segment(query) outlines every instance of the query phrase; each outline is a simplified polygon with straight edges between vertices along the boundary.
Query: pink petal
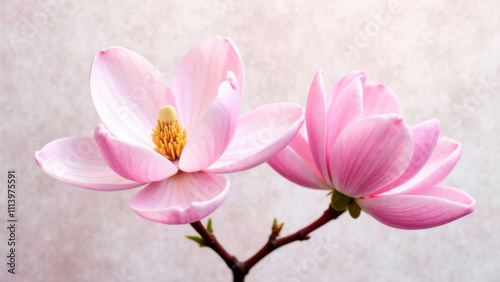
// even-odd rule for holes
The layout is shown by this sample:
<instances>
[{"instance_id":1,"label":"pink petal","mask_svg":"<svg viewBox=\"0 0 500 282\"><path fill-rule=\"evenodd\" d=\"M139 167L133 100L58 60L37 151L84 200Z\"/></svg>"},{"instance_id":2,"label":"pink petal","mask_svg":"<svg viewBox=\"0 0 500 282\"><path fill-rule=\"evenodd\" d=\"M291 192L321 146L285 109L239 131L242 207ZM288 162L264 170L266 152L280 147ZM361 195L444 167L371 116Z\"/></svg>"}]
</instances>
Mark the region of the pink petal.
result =
<instances>
[{"instance_id":1,"label":"pink petal","mask_svg":"<svg viewBox=\"0 0 500 282\"><path fill-rule=\"evenodd\" d=\"M131 208L140 216L149 220L166 224L185 224L195 222L204 218L209 215L218 208L226 197L229 190L229 180L221 175L216 175L201 173L189 173L179 172L179 173L163 181L151 183L137 194L131 201Z\"/></svg>"},{"instance_id":2,"label":"pink petal","mask_svg":"<svg viewBox=\"0 0 500 282\"><path fill-rule=\"evenodd\" d=\"M294 137L300 128L304 120L304 109L297 104L289 103L277 103L259 107L241 116L238 122L238 127L230 145L220 159L204 171L216 173L227 173L240 171L248 169L264 163L283 149Z\"/></svg>"},{"instance_id":3,"label":"pink petal","mask_svg":"<svg viewBox=\"0 0 500 282\"><path fill-rule=\"evenodd\" d=\"M178 107L177 110L179 120L186 130L189 137L194 129L202 118L216 96L220 84L226 80L227 71L232 71L236 76L241 93L242 94L244 87L244 73L243 64L238 50L233 42L229 39L224 39L219 37L215 37L203 41L197 46L191 50L181 62L172 80L172 89L175 95Z\"/></svg>"},{"instance_id":4,"label":"pink petal","mask_svg":"<svg viewBox=\"0 0 500 282\"><path fill-rule=\"evenodd\" d=\"M390 183L402 174L408 165L412 154L413 142L410 128L401 117L395 114L378 115L365 118L353 124L341 133L333 148L330 160L330 170L333 183L338 191L350 197L357 198L368 194L373 191Z\"/></svg>"},{"instance_id":5,"label":"pink petal","mask_svg":"<svg viewBox=\"0 0 500 282\"><path fill-rule=\"evenodd\" d=\"M95 57L92 64L90 78L90 84L93 101L104 125L119 139L148 146L155 147L150 137L152 130L156 125L158 110L165 105L176 105L169 86L161 74L145 59L132 51L119 47L113 47L104 51L100 51Z\"/></svg>"},{"instance_id":6,"label":"pink petal","mask_svg":"<svg viewBox=\"0 0 500 282\"><path fill-rule=\"evenodd\" d=\"M305 163L314 174L324 182L325 182L314 161L310 147L308 141L299 131L288 145Z\"/></svg>"},{"instance_id":7,"label":"pink petal","mask_svg":"<svg viewBox=\"0 0 500 282\"><path fill-rule=\"evenodd\" d=\"M96 128L94 132L95 141L100 152L106 163L118 174L127 179L139 182L146 183L162 180L176 173L178 169L167 158L151 149L139 146L119 140L108 131L104 125L100 124Z\"/></svg>"},{"instance_id":8,"label":"pink petal","mask_svg":"<svg viewBox=\"0 0 500 282\"><path fill-rule=\"evenodd\" d=\"M366 74L364 70L357 70L359 71L354 71L350 72L337 82L334 86L330 92L327 97L327 108L331 108L336 98L341 91L346 88L347 85L351 84L353 80L358 79L360 79L362 84L365 85L366 81Z\"/></svg>"},{"instance_id":9,"label":"pink petal","mask_svg":"<svg viewBox=\"0 0 500 282\"><path fill-rule=\"evenodd\" d=\"M309 91L306 109L306 122L309 144L312 155L315 162L324 179L329 183L331 182L327 164L326 149L326 134L327 130L326 117L326 105L323 78L323 70L318 70L314 78Z\"/></svg>"},{"instance_id":10,"label":"pink petal","mask_svg":"<svg viewBox=\"0 0 500 282\"><path fill-rule=\"evenodd\" d=\"M404 173L401 176L391 183L369 194L368 196L382 193L400 185L406 182L416 175L421 169L430 157L437 143L440 131L440 122L436 119L431 119L431 120L418 124L412 127L412 134L414 142L413 154L410 162Z\"/></svg>"},{"instance_id":11,"label":"pink petal","mask_svg":"<svg viewBox=\"0 0 500 282\"><path fill-rule=\"evenodd\" d=\"M402 113L401 107L398 99L396 95L392 89L386 87L382 84L375 82L367 82L364 87L363 104L363 116L366 117L372 115L394 113L401 115Z\"/></svg>"},{"instance_id":12,"label":"pink petal","mask_svg":"<svg viewBox=\"0 0 500 282\"><path fill-rule=\"evenodd\" d=\"M353 72L347 75L338 82L333 89L329 97L331 100L327 111L326 144L326 156L330 156L334 144L340 134L346 127L362 118L363 112L363 85L366 80L366 74L362 71L357 72Z\"/></svg>"},{"instance_id":13,"label":"pink petal","mask_svg":"<svg viewBox=\"0 0 500 282\"><path fill-rule=\"evenodd\" d=\"M384 224L394 227L404 229L417 229L430 228L448 223L469 214L473 211L475 204L475 200L463 191L450 187L434 187L419 195L393 195L362 199L355 200L362 209Z\"/></svg>"},{"instance_id":14,"label":"pink petal","mask_svg":"<svg viewBox=\"0 0 500 282\"><path fill-rule=\"evenodd\" d=\"M269 165L284 177L293 182L299 185L311 188L322 189L331 189L321 178L313 160L307 141L304 138L299 132L287 147L268 161Z\"/></svg>"},{"instance_id":15,"label":"pink petal","mask_svg":"<svg viewBox=\"0 0 500 282\"><path fill-rule=\"evenodd\" d=\"M94 139L89 137L65 137L51 142L35 153L35 160L42 170L52 177L62 181L79 187L93 190L108 191L113 191L124 190L138 187L144 184L131 181L123 178L117 174L109 167L101 156L96 146Z\"/></svg>"},{"instance_id":16,"label":"pink petal","mask_svg":"<svg viewBox=\"0 0 500 282\"><path fill-rule=\"evenodd\" d=\"M405 183L393 189L386 192L385 194L412 194L419 193L420 190L427 189L436 185L442 181L451 171L458 161L461 155L462 147L460 143L448 138L440 138L437 143L429 159L417 174Z\"/></svg>"},{"instance_id":17,"label":"pink petal","mask_svg":"<svg viewBox=\"0 0 500 282\"><path fill-rule=\"evenodd\" d=\"M236 130L240 111L240 93L238 87L237 81L232 72L228 72L227 80L221 84L218 91L219 93L189 139L181 155L179 163L179 167L182 171L189 172L199 171L210 166L225 152L231 141Z\"/></svg>"}]
</instances>

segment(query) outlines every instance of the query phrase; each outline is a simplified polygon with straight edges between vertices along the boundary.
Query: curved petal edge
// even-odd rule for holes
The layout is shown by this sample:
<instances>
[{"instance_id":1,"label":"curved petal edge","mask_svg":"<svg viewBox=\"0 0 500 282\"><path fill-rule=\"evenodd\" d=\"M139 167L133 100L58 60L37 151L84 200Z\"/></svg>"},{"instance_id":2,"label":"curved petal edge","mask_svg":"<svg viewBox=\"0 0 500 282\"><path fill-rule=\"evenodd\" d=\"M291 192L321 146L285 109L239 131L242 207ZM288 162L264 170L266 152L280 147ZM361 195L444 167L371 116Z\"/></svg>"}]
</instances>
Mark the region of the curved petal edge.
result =
<instances>
[{"instance_id":1,"label":"curved petal edge","mask_svg":"<svg viewBox=\"0 0 500 282\"><path fill-rule=\"evenodd\" d=\"M94 135L95 141L100 152L103 158L109 166L118 174L127 179L143 183L148 183L164 179L174 174L178 171L177 167L165 157L151 148L144 147L122 141L113 136L104 125L100 124L95 128Z\"/></svg>"},{"instance_id":2,"label":"curved petal edge","mask_svg":"<svg viewBox=\"0 0 500 282\"><path fill-rule=\"evenodd\" d=\"M153 221L161 223L174 225L191 223L202 219L209 215L219 207L227 196L230 184L228 179L222 175L199 173L187 173L182 172L162 181L152 183L139 192L130 202L131 207L135 213L144 218Z\"/></svg>"},{"instance_id":3,"label":"curved petal edge","mask_svg":"<svg viewBox=\"0 0 500 282\"><path fill-rule=\"evenodd\" d=\"M256 108L241 116L238 123L238 127L231 143L226 151L218 161L203 171L214 173L228 173L241 171L252 168L265 162L278 153L287 146L297 133L304 121L304 109L297 104L291 103L278 103L274 104L270 104Z\"/></svg>"},{"instance_id":4,"label":"curved petal edge","mask_svg":"<svg viewBox=\"0 0 500 282\"><path fill-rule=\"evenodd\" d=\"M279 153L270 159L268 163L271 167L281 175L287 179L299 185L310 188L319 189L332 189L320 179L315 174L307 165L298 155L293 149L288 146Z\"/></svg>"},{"instance_id":5,"label":"curved petal edge","mask_svg":"<svg viewBox=\"0 0 500 282\"><path fill-rule=\"evenodd\" d=\"M350 197L356 198L364 196L390 183L400 176L406 169L411 159L413 147L413 141L410 129L401 116L394 114L386 114L367 117L351 125L341 133L335 144L330 157L330 171L335 189Z\"/></svg>"},{"instance_id":6,"label":"curved petal edge","mask_svg":"<svg viewBox=\"0 0 500 282\"><path fill-rule=\"evenodd\" d=\"M171 83L171 88L174 94L177 104L177 111L179 120L186 130L188 137L196 127L207 111L218 92L219 85L226 80L227 72L231 71L234 73L238 83L241 95L244 89L244 68L240 53L233 41L228 38L214 37L204 40L188 52L188 54L181 61L175 73Z\"/></svg>"},{"instance_id":7,"label":"curved petal edge","mask_svg":"<svg viewBox=\"0 0 500 282\"><path fill-rule=\"evenodd\" d=\"M35 161L45 173L54 178L72 185L92 190L105 191L116 191L136 188L145 184L126 179L115 173L106 163L100 154L93 138L89 137L65 137L51 142L35 153Z\"/></svg>"},{"instance_id":8,"label":"curved petal edge","mask_svg":"<svg viewBox=\"0 0 500 282\"><path fill-rule=\"evenodd\" d=\"M450 187L433 187L424 193L412 195L396 195L384 196L362 199L356 199L356 201L363 210L379 221L389 226L402 229L424 229L439 226L461 218L473 212L475 205L475 200L468 194L458 189Z\"/></svg>"},{"instance_id":9,"label":"curved petal edge","mask_svg":"<svg viewBox=\"0 0 500 282\"><path fill-rule=\"evenodd\" d=\"M188 141L184 148L179 161L179 167L182 171L189 172L199 171L208 167L218 160L225 151L231 142L237 128L240 109L240 94L237 80L232 72L228 71L227 80L219 86L218 94L191 136L188 136Z\"/></svg>"},{"instance_id":10,"label":"curved petal edge","mask_svg":"<svg viewBox=\"0 0 500 282\"><path fill-rule=\"evenodd\" d=\"M117 138L132 143L153 146L150 136L151 130L157 124L156 115L161 106L170 105L176 107L176 102L169 86L162 74L150 63L137 53L122 47L111 47L96 54L92 63L90 75L90 87L93 103L103 123Z\"/></svg>"}]
</instances>

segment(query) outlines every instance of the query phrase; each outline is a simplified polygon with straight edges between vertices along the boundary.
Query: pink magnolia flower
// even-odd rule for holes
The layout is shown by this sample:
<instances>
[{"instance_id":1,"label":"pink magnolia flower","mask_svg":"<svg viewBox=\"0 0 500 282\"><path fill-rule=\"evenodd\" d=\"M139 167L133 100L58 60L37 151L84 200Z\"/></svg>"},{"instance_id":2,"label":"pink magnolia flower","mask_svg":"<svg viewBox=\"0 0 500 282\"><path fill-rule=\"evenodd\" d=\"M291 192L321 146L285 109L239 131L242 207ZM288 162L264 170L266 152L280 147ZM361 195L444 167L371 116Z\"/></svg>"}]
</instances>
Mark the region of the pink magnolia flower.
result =
<instances>
[{"instance_id":1,"label":"pink magnolia flower","mask_svg":"<svg viewBox=\"0 0 500 282\"><path fill-rule=\"evenodd\" d=\"M131 207L140 217L167 224L183 224L197 221L207 216L220 206L228 193L229 180L221 174L249 169L266 161L285 147L296 134L304 121L304 109L297 104L283 103L262 106L240 116L240 104L244 83L244 71L239 52L230 39L212 38L206 40L190 51L180 64L169 86L161 74L145 59L132 51L117 46L98 53L93 60L90 77L91 92L95 107L103 123L96 127L93 137L68 137L53 141L35 154L36 161L43 171L57 179L79 187L102 191L114 191L134 188L148 184L131 201Z\"/></svg>"},{"instance_id":2,"label":"pink magnolia flower","mask_svg":"<svg viewBox=\"0 0 500 282\"><path fill-rule=\"evenodd\" d=\"M386 225L404 229L428 228L444 224L473 212L475 200L464 192L455 188L437 185L451 172L461 154L461 144L448 138L438 138L440 131L440 123L434 119L409 127L401 116L401 107L395 93L381 84L367 81L363 71L349 73L335 85L326 97L323 84L323 71L319 70L316 75L309 92L306 111L307 139L299 133L286 148L268 162L279 173L291 181L306 187L318 189L334 189L332 202L337 209L347 208L353 217L357 217L361 209Z\"/></svg>"}]
</instances>

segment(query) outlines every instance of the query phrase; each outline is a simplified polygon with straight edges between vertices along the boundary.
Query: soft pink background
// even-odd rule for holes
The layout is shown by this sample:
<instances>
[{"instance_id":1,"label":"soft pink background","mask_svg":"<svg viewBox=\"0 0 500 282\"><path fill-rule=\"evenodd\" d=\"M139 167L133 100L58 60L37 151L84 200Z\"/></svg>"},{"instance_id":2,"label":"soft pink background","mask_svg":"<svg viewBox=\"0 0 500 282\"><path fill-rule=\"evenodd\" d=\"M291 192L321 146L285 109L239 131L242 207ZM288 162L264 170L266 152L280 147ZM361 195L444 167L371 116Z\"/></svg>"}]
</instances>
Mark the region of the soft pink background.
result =
<instances>
[{"instance_id":1,"label":"soft pink background","mask_svg":"<svg viewBox=\"0 0 500 282\"><path fill-rule=\"evenodd\" d=\"M231 37L240 49L245 65L246 79L242 110L271 102L294 101L305 105L309 86L317 69L325 68L325 84L329 88L346 72L362 68L367 71L369 79L382 81L398 92L406 119L412 124L434 117L442 121L443 134L464 143L462 159L444 183L464 189L478 201L472 215L442 227L418 231L404 231L386 227L364 213L356 221L346 215L313 233L311 240L290 245L275 252L251 270L248 281L490 281L498 279L500 244L499 114L500 64L500 10L498 1L403 1L394 7L387 1L151 1L139 1L1 0L0 23L1 162L4 181L7 169L16 168L18 178L18 274L9 277L6 272L5 183L0 186L0 233L1 281L231 281L230 271L210 249L201 249L183 237L196 233L188 226L168 226L144 220L133 213L127 204L136 191L101 193L77 188L55 180L44 174L35 163L33 153L52 140L67 136L90 136L99 121L89 93L88 74L91 61L96 52L114 44L127 47L147 57L169 80L184 54L203 39L215 35ZM319 216L329 203L324 193L301 188L282 178L266 164L255 169L231 175L232 188L226 201L212 216L219 241L240 259L246 259L266 241L274 217L286 222L283 234L289 234Z\"/></svg>"}]
</instances>

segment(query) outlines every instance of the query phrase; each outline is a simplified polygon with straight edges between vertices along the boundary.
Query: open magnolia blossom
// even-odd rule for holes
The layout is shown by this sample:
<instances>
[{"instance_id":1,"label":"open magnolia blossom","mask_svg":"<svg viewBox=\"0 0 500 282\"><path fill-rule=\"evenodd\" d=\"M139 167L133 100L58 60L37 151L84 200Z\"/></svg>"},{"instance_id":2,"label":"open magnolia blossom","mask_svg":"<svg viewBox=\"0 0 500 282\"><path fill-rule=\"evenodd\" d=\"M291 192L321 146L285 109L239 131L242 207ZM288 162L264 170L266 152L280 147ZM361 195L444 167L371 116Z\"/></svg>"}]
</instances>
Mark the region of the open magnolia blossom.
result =
<instances>
[{"instance_id":1,"label":"open magnolia blossom","mask_svg":"<svg viewBox=\"0 0 500 282\"><path fill-rule=\"evenodd\" d=\"M90 88L95 107L103 123L95 128L94 137L68 137L53 141L35 154L36 163L50 176L79 187L102 191L114 191L134 188L148 184L131 201L131 207L139 215L147 219L168 224L182 224L195 222L205 217L219 207L228 193L229 180L221 174L245 170L263 163L280 151L291 141L303 123L305 111L299 105L291 103L281 103L262 106L240 116L240 103L244 85L244 71L239 52L231 40L215 37L206 40L190 51L180 64L169 86L161 74L143 57L125 48L113 47L98 53L93 60L90 77Z\"/></svg>"},{"instance_id":2,"label":"open magnolia blossom","mask_svg":"<svg viewBox=\"0 0 500 282\"><path fill-rule=\"evenodd\" d=\"M435 118L409 128L401 115L401 106L394 92L380 83L366 82L366 74L362 71L349 73L337 83L329 94L325 95L323 83L323 71L319 70L314 78L307 101L306 114L307 139L298 133L288 146L268 162L274 169L289 180L306 187L318 189L333 189L332 206L338 210L348 209L352 217L357 217L362 210L386 225L404 229L415 229L428 228L444 224L469 214L474 210L475 200L464 192L455 188L437 185L451 172L461 154L461 144L448 138L439 138L440 124Z\"/></svg>"}]
</instances>

